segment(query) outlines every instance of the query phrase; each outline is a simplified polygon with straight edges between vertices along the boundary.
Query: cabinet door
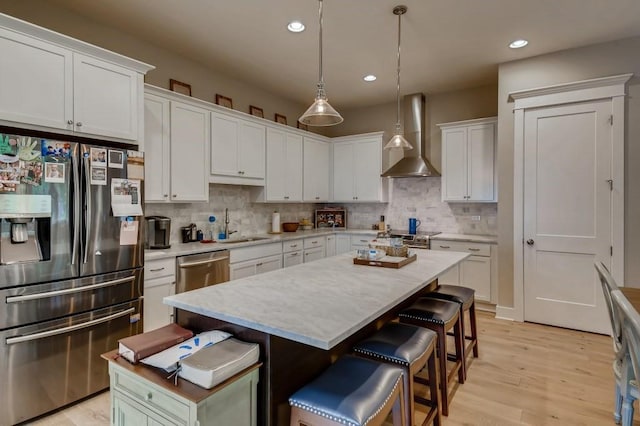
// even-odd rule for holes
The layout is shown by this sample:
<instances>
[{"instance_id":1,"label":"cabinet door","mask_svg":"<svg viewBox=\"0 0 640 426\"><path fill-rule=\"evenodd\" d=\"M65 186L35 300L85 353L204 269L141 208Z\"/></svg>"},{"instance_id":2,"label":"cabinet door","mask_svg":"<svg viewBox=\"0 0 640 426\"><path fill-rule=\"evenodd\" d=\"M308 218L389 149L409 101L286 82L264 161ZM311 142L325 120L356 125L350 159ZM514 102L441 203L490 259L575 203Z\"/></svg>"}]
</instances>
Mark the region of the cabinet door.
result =
<instances>
[{"instance_id":1,"label":"cabinet door","mask_svg":"<svg viewBox=\"0 0 640 426\"><path fill-rule=\"evenodd\" d=\"M261 258L256 260L256 273L259 274L275 270L282 268L282 255L276 255L268 257Z\"/></svg>"},{"instance_id":2,"label":"cabinet door","mask_svg":"<svg viewBox=\"0 0 640 426\"><path fill-rule=\"evenodd\" d=\"M211 126L211 174L234 176L239 176L238 171L238 132L239 132L237 119L221 114L212 113Z\"/></svg>"},{"instance_id":3,"label":"cabinet door","mask_svg":"<svg viewBox=\"0 0 640 426\"><path fill-rule=\"evenodd\" d=\"M475 296L476 300L491 302L491 275L490 258L488 257L471 256L461 263L460 284L467 287L473 288L475 291Z\"/></svg>"},{"instance_id":4,"label":"cabinet door","mask_svg":"<svg viewBox=\"0 0 640 426\"><path fill-rule=\"evenodd\" d=\"M304 263L306 263L314 261L321 259L325 257L324 253L324 249L323 247L319 247L317 248L304 250Z\"/></svg>"},{"instance_id":5,"label":"cabinet door","mask_svg":"<svg viewBox=\"0 0 640 426\"><path fill-rule=\"evenodd\" d=\"M301 250L283 254L283 267L285 268L303 263L303 251Z\"/></svg>"},{"instance_id":6,"label":"cabinet door","mask_svg":"<svg viewBox=\"0 0 640 426\"><path fill-rule=\"evenodd\" d=\"M286 195L286 181L285 134L283 131L269 128L267 131L266 154L266 164L267 162L265 188L267 201L280 201L285 200Z\"/></svg>"},{"instance_id":7,"label":"cabinet door","mask_svg":"<svg viewBox=\"0 0 640 426\"><path fill-rule=\"evenodd\" d=\"M229 266L230 270L230 280L238 279L256 275L256 263L252 261L247 261L249 262L244 262Z\"/></svg>"},{"instance_id":8,"label":"cabinet door","mask_svg":"<svg viewBox=\"0 0 640 426\"><path fill-rule=\"evenodd\" d=\"M355 196L356 201L380 201L381 172L380 165L381 157L380 146L378 142L374 140L372 141L365 141L359 142L354 145L354 163L353 168L355 175Z\"/></svg>"},{"instance_id":9,"label":"cabinet door","mask_svg":"<svg viewBox=\"0 0 640 426\"><path fill-rule=\"evenodd\" d=\"M247 122L239 121L238 128L238 169L241 177L265 179L265 126Z\"/></svg>"},{"instance_id":10,"label":"cabinet door","mask_svg":"<svg viewBox=\"0 0 640 426\"><path fill-rule=\"evenodd\" d=\"M339 234L337 235L336 236L336 253L337 255L349 252L351 249L351 245L350 236L346 234Z\"/></svg>"},{"instance_id":11,"label":"cabinet door","mask_svg":"<svg viewBox=\"0 0 640 426\"><path fill-rule=\"evenodd\" d=\"M326 238L326 257L330 257L336 255L336 249L337 251L336 242L336 236L334 235L328 235Z\"/></svg>"},{"instance_id":12,"label":"cabinet door","mask_svg":"<svg viewBox=\"0 0 640 426\"><path fill-rule=\"evenodd\" d=\"M303 191L303 152L302 137L294 134L285 134L285 156L286 160L285 167L286 176L285 183L287 201L302 201Z\"/></svg>"},{"instance_id":13,"label":"cabinet door","mask_svg":"<svg viewBox=\"0 0 640 426\"><path fill-rule=\"evenodd\" d=\"M484 124L469 127L468 132L467 152L468 158L468 200L473 201L495 201L494 169L495 149L495 129L494 124Z\"/></svg>"},{"instance_id":14,"label":"cabinet door","mask_svg":"<svg viewBox=\"0 0 640 426\"><path fill-rule=\"evenodd\" d=\"M305 137L304 140L304 179L303 200L309 202L323 202L329 200L330 170L330 144L320 141Z\"/></svg>"},{"instance_id":15,"label":"cabinet door","mask_svg":"<svg viewBox=\"0 0 640 426\"><path fill-rule=\"evenodd\" d=\"M59 129L73 129L66 121L73 120L73 59L71 51L0 28L0 54L3 59L0 69L0 120L44 126Z\"/></svg>"},{"instance_id":16,"label":"cabinet door","mask_svg":"<svg viewBox=\"0 0 640 426\"><path fill-rule=\"evenodd\" d=\"M345 143L337 144L333 147L333 170L334 174L333 187L333 195L334 201L343 201L350 202L355 200L355 185L353 165L354 165L353 144Z\"/></svg>"},{"instance_id":17,"label":"cabinet door","mask_svg":"<svg viewBox=\"0 0 640 426\"><path fill-rule=\"evenodd\" d=\"M169 201L170 181L170 100L149 94L145 98L145 131L144 135L145 167L145 202L154 202Z\"/></svg>"},{"instance_id":18,"label":"cabinet door","mask_svg":"<svg viewBox=\"0 0 640 426\"><path fill-rule=\"evenodd\" d=\"M454 128L443 130L442 135L442 201L462 201L466 200L467 192L467 184L468 180L467 175L467 128Z\"/></svg>"},{"instance_id":19,"label":"cabinet door","mask_svg":"<svg viewBox=\"0 0 640 426\"><path fill-rule=\"evenodd\" d=\"M90 134L133 140L138 140L138 80L139 76L137 72L90 57L79 54L74 54L74 87L73 94L74 122L75 131Z\"/></svg>"},{"instance_id":20,"label":"cabinet door","mask_svg":"<svg viewBox=\"0 0 640 426\"><path fill-rule=\"evenodd\" d=\"M460 285L460 268L458 264L438 277L438 283L441 284L456 285Z\"/></svg>"},{"instance_id":21,"label":"cabinet door","mask_svg":"<svg viewBox=\"0 0 640 426\"><path fill-rule=\"evenodd\" d=\"M114 417L112 421L112 426L134 426L147 425L148 416L133 405L124 400L116 394L113 398L113 413Z\"/></svg>"},{"instance_id":22,"label":"cabinet door","mask_svg":"<svg viewBox=\"0 0 640 426\"><path fill-rule=\"evenodd\" d=\"M171 140L171 201L208 201L208 170L207 166L209 137L209 112L204 109L178 102L171 102L171 128L170 132Z\"/></svg>"},{"instance_id":23,"label":"cabinet door","mask_svg":"<svg viewBox=\"0 0 640 426\"><path fill-rule=\"evenodd\" d=\"M149 280L145 279L144 286L144 314L143 319L144 327L144 332L156 329L173 322L173 308L163 303L163 298L175 294L175 276L168 276Z\"/></svg>"}]
</instances>

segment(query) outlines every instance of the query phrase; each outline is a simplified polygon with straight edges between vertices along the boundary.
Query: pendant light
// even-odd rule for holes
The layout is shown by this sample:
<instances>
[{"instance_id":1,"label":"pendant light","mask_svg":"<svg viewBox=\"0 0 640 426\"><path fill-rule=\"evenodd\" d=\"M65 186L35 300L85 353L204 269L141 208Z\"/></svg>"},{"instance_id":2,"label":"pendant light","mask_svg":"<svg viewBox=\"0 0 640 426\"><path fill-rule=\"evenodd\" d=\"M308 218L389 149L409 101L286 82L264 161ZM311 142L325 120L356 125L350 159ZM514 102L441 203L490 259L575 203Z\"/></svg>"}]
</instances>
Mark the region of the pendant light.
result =
<instances>
[{"instance_id":1,"label":"pendant light","mask_svg":"<svg viewBox=\"0 0 640 426\"><path fill-rule=\"evenodd\" d=\"M319 80L317 86L317 92L315 101L298 120L303 124L311 126L329 126L341 123L343 120L342 116L329 104L324 87L322 54L323 55L322 33L323 23L323 1L319 0Z\"/></svg>"},{"instance_id":2,"label":"pendant light","mask_svg":"<svg viewBox=\"0 0 640 426\"><path fill-rule=\"evenodd\" d=\"M400 120L400 74L401 30L401 16L406 13L408 7L401 5L393 8L393 13L398 16L398 37L397 60L397 116L395 133L394 135L385 146L384 149L401 148L405 150L410 150L414 148L411 145L405 138L401 129Z\"/></svg>"}]
</instances>

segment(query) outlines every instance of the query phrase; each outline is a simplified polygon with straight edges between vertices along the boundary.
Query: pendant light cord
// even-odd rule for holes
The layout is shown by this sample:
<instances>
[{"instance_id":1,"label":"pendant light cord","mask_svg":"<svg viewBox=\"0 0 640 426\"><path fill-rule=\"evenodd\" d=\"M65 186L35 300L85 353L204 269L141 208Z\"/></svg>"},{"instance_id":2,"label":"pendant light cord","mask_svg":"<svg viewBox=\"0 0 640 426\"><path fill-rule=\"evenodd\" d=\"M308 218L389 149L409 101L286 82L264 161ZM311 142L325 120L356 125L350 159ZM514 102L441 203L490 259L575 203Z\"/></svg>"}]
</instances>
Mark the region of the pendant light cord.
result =
<instances>
[{"instance_id":1,"label":"pendant light cord","mask_svg":"<svg viewBox=\"0 0 640 426\"><path fill-rule=\"evenodd\" d=\"M323 1L319 0L319 71L318 92L318 96L319 96L325 99L326 95L324 91L323 66Z\"/></svg>"},{"instance_id":2,"label":"pendant light cord","mask_svg":"<svg viewBox=\"0 0 640 426\"><path fill-rule=\"evenodd\" d=\"M396 132L399 133L400 131L400 79L401 64L400 60L401 54L401 22L402 14L404 14L404 10L398 9L393 11L398 15L398 38L397 61L397 109Z\"/></svg>"}]
</instances>

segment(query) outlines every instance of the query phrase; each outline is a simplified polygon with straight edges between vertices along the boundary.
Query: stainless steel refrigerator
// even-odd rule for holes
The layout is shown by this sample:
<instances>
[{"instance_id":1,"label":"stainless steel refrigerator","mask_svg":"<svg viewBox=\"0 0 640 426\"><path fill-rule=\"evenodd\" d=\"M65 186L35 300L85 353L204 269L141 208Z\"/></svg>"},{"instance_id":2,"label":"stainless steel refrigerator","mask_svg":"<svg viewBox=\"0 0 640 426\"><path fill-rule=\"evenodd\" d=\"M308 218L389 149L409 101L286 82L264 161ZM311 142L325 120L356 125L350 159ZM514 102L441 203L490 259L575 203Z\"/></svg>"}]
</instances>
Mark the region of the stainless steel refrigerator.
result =
<instances>
[{"instance_id":1,"label":"stainless steel refrigerator","mask_svg":"<svg viewBox=\"0 0 640 426\"><path fill-rule=\"evenodd\" d=\"M143 259L142 217L143 201L143 158L141 153L124 149L0 133L0 425L19 423L83 398L109 386L107 364L99 355L116 348L119 339L142 331Z\"/></svg>"}]
</instances>

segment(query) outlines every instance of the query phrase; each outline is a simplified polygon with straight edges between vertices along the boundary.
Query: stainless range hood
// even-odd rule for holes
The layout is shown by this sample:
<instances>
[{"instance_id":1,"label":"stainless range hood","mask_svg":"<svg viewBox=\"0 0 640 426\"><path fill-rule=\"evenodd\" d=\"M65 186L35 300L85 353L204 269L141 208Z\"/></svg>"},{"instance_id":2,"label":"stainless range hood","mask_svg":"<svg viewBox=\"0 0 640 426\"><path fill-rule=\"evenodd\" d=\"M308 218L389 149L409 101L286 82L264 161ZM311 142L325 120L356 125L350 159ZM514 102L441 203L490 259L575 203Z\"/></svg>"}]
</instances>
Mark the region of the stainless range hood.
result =
<instances>
[{"instance_id":1,"label":"stainless range hood","mask_svg":"<svg viewBox=\"0 0 640 426\"><path fill-rule=\"evenodd\" d=\"M416 94L406 95L403 100L404 104L404 135L408 142L412 145L413 149L404 152L405 156L381 175L383 177L437 177L441 176L428 159L426 155L429 147L426 140L430 138L425 132L425 97L421 92Z\"/></svg>"}]
</instances>

